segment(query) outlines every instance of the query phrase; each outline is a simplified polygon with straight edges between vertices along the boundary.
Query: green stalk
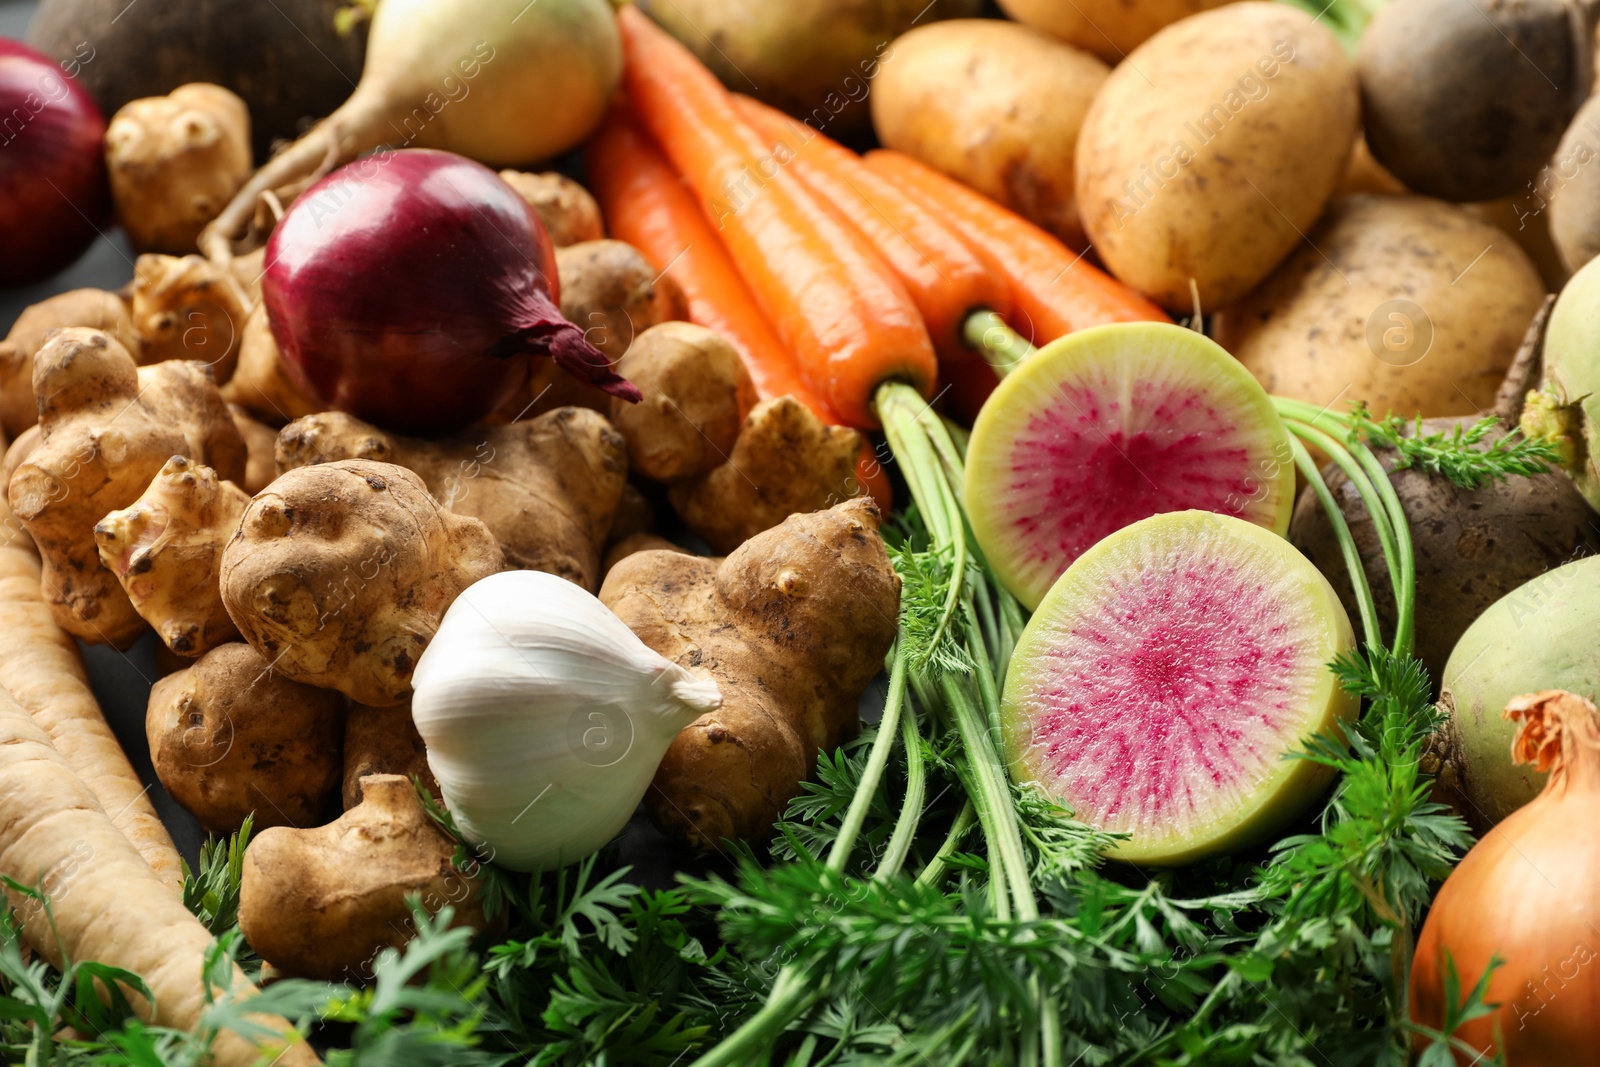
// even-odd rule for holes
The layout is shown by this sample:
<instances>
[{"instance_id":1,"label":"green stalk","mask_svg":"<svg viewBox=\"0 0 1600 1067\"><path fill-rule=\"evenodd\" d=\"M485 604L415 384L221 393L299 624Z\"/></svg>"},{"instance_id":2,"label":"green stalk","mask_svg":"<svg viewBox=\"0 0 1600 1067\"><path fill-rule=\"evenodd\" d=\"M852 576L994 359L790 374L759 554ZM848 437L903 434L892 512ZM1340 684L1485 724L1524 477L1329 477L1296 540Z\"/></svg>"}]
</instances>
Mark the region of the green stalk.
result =
<instances>
[{"instance_id":1,"label":"green stalk","mask_svg":"<svg viewBox=\"0 0 1600 1067\"><path fill-rule=\"evenodd\" d=\"M876 879L887 879L898 873L907 859L919 825L926 796L927 779L919 729L914 709L909 709L900 718L902 744L906 759L906 790L901 809L889 842L874 874Z\"/></svg>"},{"instance_id":2,"label":"green stalk","mask_svg":"<svg viewBox=\"0 0 1600 1067\"><path fill-rule=\"evenodd\" d=\"M1414 619L1416 584L1414 550L1409 529L1409 523L1402 504L1387 472L1366 444L1357 440L1351 440L1351 452L1377 484L1382 503L1396 536L1400 575L1395 585L1397 612L1397 627L1392 649L1397 656L1408 657L1412 651L1414 639Z\"/></svg>"},{"instance_id":3,"label":"green stalk","mask_svg":"<svg viewBox=\"0 0 1600 1067\"><path fill-rule=\"evenodd\" d=\"M841 823L838 835L828 855L827 869L842 874L883 778L902 718L909 656L905 649L897 643L893 656L884 710L859 787ZM920 813L920 801L915 808Z\"/></svg>"},{"instance_id":4,"label":"green stalk","mask_svg":"<svg viewBox=\"0 0 1600 1067\"><path fill-rule=\"evenodd\" d=\"M762 1061L764 1051L770 1048L780 1034L816 1000L822 996L824 989L819 986L807 986L790 967L784 967L775 980L773 990L764 1006L742 1024L738 1029L694 1061L694 1067L746 1067L750 1064Z\"/></svg>"},{"instance_id":5,"label":"green stalk","mask_svg":"<svg viewBox=\"0 0 1600 1067\"><path fill-rule=\"evenodd\" d=\"M970 796L963 805L952 824L950 829L936 853L915 880L918 886L935 886L942 880L949 858L959 847L961 841L970 830L976 821L976 812Z\"/></svg>"},{"instance_id":6,"label":"green stalk","mask_svg":"<svg viewBox=\"0 0 1600 1067\"><path fill-rule=\"evenodd\" d=\"M985 310L972 313L963 323L962 335L964 343L987 360L998 376L1004 377L1037 348L1008 327L999 314Z\"/></svg>"},{"instance_id":7,"label":"green stalk","mask_svg":"<svg viewBox=\"0 0 1600 1067\"><path fill-rule=\"evenodd\" d=\"M1366 643L1371 646L1383 645L1374 599L1363 564L1345 518L1334 499L1314 461L1298 438L1290 437L1296 464L1321 504L1334 530L1345 563L1354 587Z\"/></svg>"},{"instance_id":8,"label":"green stalk","mask_svg":"<svg viewBox=\"0 0 1600 1067\"><path fill-rule=\"evenodd\" d=\"M1286 415L1284 423L1293 435L1322 450L1345 475L1360 496L1374 526L1389 573L1392 588L1398 593L1402 580L1401 567L1398 559L1399 541L1380 493L1363 467L1353 456L1344 443L1304 420ZM1387 476L1382 480L1387 484Z\"/></svg>"}]
</instances>

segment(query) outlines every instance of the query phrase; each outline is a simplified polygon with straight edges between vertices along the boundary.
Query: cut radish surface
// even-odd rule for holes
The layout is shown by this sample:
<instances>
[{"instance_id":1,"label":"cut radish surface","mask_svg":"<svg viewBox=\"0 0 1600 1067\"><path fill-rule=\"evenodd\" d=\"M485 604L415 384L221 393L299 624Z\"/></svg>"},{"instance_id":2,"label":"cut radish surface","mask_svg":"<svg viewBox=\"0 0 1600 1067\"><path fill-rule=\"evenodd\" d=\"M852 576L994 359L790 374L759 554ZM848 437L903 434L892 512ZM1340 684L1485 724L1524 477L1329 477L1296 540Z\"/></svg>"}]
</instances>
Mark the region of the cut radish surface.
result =
<instances>
[{"instance_id":1,"label":"cut radish surface","mask_svg":"<svg viewBox=\"0 0 1600 1067\"><path fill-rule=\"evenodd\" d=\"M1077 559L1046 596L1016 646L1004 691L1002 721L1013 777L1034 783L1094 827L1130 834L1111 854L1134 863L1175 864L1251 843L1291 819L1326 785L1330 772L1318 764L1286 757L1306 738L1356 714L1360 701L1341 690L1327 664L1354 645L1353 629L1336 595L1322 574L1283 538L1245 521L1198 510L1152 516L1113 534Z\"/></svg>"},{"instance_id":2,"label":"cut radish surface","mask_svg":"<svg viewBox=\"0 0 1600 1067\"><path fill-rule=\"evenodd\" d=\"M1036 607L1060 573L1107 534L1154 514L1193 509L1233 515L1284 535L1293 509L1295 472L1288 434L1267 393L1242 365L1215 343L1193 331L1165 323L1122 323L1083 330L1044 347L1002 382L980 412L970 440L964 495L973 531L998 579L1027 607Z\"/></svg>"}]
</instances>

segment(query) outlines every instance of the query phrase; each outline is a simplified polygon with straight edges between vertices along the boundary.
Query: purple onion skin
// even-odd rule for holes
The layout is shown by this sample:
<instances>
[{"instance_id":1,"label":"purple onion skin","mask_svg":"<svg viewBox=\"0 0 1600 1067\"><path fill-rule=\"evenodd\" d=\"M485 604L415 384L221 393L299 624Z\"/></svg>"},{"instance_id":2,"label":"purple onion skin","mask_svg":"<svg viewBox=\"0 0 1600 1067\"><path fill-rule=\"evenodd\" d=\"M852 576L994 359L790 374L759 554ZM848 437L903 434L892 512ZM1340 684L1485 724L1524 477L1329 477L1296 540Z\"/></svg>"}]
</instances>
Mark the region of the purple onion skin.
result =
<instances>
[{"instance_id":1,"label":"purple onion skin","mask_svg":"<svg viewBox=\"0 0 1600 1067\"><path fill-rule=\"evenodd\" d=\"M0 38L0 286L18 285L48 277L75 261L94 240L111 215L111 200L103 146L106 121L88 93L47 56L9 38Z\"/></svg>"},{"instance_id":2,"label":"purple onion skin","mask_svg":"<svg viewBox=\"0 0 1600 1067\"><path fill-rule=\"evenodd\" d=\"M624 397L638 390L611 373L604 357L584 340L581 331L560 317L558 281L552 245L532 209L493 171L461 156L433 150L407 149L374 154L335 171L301 195L277 225L267 246L263 294L270 325L291 377L330 406L396 432L431 435L451 432L483 418L507 401L529 378L528 354L548 355L586 380Z\"/></svg>"}]
</instances>

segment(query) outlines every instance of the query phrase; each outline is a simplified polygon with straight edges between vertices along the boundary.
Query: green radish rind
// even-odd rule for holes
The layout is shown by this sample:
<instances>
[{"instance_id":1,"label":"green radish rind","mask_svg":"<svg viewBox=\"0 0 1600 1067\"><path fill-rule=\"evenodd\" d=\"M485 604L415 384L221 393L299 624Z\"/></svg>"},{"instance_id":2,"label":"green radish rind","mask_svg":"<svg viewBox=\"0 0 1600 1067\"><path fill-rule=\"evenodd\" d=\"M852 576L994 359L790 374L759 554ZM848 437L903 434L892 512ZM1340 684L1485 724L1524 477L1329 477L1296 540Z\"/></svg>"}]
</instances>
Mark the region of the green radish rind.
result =
<instances>
[{"instance_id":1,"label":"green radish rind","mask_svg":"<svg viewBox=\"0 0 1600 1067\"><path fill-rule=\"evenodd\" d=\"M1172 387L1172 397L1186 393L1204 404L1210 423L1249 452L1242 465L1233 459L1235 482L1209 490L1219 507L1192 498L1202 491L1180 480L1154 487L1162 472L1139 470L1156 492L1176 496L1171 511L1200 505L1216 511L1231 510L1281 536L1287 532L1295 501L1295 471L1289 434L1270 396L1238 361L1205 336L1170 323L1115 323L1079 331L1043 347L1003 379L976 419L969 444L963 497L975 537L996 577L1022 604L1034 609L1071 560L1072 550L1047 543L1061 531L1025 532L1019 525L1027 516L1050 522L1033 497L1020 495L1012 486L1023 479L1013 472L1020 438L1038 434L1037 415L1065 402L1074 414L1083 412L1068 386L1099 380L1114 382L1117 394L1104 399L1119 406L1123 430L1142 429L1155 448L1175 449L1177 442L1159 436L1173 431L1140 405L1137 391ZM1090 509L1117 508L1118 499L1089 501ZM1085 472L1085 481L1106 480L1106 470ZM1196 449L1184 446L1176 454L1192 456ZM1120 455L1122 446L1104 438ZM1076 429L1084 441L1093 437ZM1198 447L1214 447L1215 439Z\"/></svg>"},{"instance_id":2,"label":"green radish rind","mask_svg":"<svg viewBox=\"0 0 1600 1067\"><path fill-rule=\"evenodd\" d=\"M1154 556L1169 562L1234 558L1253 571L1277 575L1272 592L1298 618L1313 620L1303 635L1296 634L1295 678L1303 683L1303 697L1282 718L1280 759L1257 755L1259 776L1235 789L1239 795L1193 828L1161 834L1134 832L1108 852L1112 858L1141 865L1176 866L1259 842L1297 816L1329 784L1333 772L1322 764L1290 757L1305 737L1332 731L1341 722L1353 721L1359 712L1359 699L1341 688L1328 663L1356 646L1349 618L1326 578L1283 538L1250 522L1202 510L1155 515L1115 532L1080 557L1052 587L1018 641L1002 697L1001 724L1006 755L1014 781L1034 784L1068 807L1072 801L1041 765L1035 727L1049 706L1040 693L1059 684L1057 665L1068 642L1090 640L1073 625L1090 617L1084 609L1106 604L1111 584L1149 567ZM1086 822L1099 825L1092 812L1078 812Z\"/></svg>"}]
</instances>

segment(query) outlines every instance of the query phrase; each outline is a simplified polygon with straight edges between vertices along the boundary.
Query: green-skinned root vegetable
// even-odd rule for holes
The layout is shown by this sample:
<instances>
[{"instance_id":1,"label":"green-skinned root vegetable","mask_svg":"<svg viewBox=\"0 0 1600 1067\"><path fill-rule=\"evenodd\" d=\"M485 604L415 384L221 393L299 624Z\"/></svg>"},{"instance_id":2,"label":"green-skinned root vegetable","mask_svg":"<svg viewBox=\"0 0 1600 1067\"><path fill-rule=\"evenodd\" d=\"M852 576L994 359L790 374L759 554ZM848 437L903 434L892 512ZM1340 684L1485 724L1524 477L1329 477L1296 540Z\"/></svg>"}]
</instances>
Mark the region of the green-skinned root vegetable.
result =
<instances>
[{"instance_id":1,"label":"green-skinned root vegetable","mask_svg":"<svg viewBox=\"0 0 1600 1067\"><path fill-rule=\"evenodd\" d=\"M151 690L145 725L152 760L163 787L212 834L224 837L238 831L245 817L254 815L254 827L317 825L341 778L342 697L334 691L290 681L246 643L235 641L211 650L191 666L160 679Z\"/></svg>"},{"instance_id":2,"label":"green-skinned root vegetable","mask_svg":"<svg viewBox=\"0 0 1600 1067\"><path fill-rule=\"evenodd\" d=\"M815 767L818 750L831 750L857 730L857 701L880 668L897 632L900 585L877 531L879 515L870 498L854 498L824 511L796 516L752 538L721 561L666 551L640 551L621 560L607 576L599 597L650 647L674 663L708 672L722 690L722 707L695 720L668 748L645 800L652 816L665 830L699 850L764 836Z\"/></svg>"},{"instance_id":3,"label":"green-skinned root vegetable","mask_svg":"<svg viewBox=\"0 0 1600 1067\"><path fill-rule=\"evenodd\" d=\"M33 364L35 356L52 330L71 327L85 327L106 331L138 359L141 341L134 327L128 305L118 294L96 289L77 289L53 296L27 308L18 316L0 347L0 425L12 440L37 423L38 411L33 385Z\"/></svg>"},{"instance_id":4,"label":"green-skinned root vegetable","mask_svg":"<svg viewBox=\"0 0 1600 1067\"><path fill-rule=\"evenodd\" d=\"M127 508L110 512L93 528L101 562L117 578L137 612L151 625L169 649L183 656L198 656L239 635L221 600L219 580L222 552L251 497L236 485L218 477L213 469L174 455L160 471L142 496Z\"/></svg>"},{"instance_id":5,"label":"green-skinned root vegetable","mask_svg":"<svg viewBox=\"0 0 1600 1067\"><path fill-rule=\"evenodd\" d=\"M1564 689L1589 699L1600 699L1600 645L1594 638L1600 631L1600 557L1590 557L1554 568L1510 592L1486 609L1461 635L1443 671L1440 707L1448 714L1430 746L1429 763L1436 777L1435 798L1453 804L1479 833L1485 833L1538 794L1545 781L1536 767L1514 763L1510 756L1516 728L1497 713L1515 696L1543 685Z\"/></svg>"},{"instance_id":6,"label":"green-skinned root vegetable","mask_svg":"<svg viewBox=\"0 0 1600 1067\"><path fill-rule=\"evenodd\" d=\"M1411 1020L1438 1033L1466 993L1485 981L1481 1001L1490 1009L1469 1017L1453 1032L1458 1064L1498 1054L1501 1062L1536 1067L1594 1062L1597 1037L1595 963L1600 957L1600 895L1594 873L1600 861L1590 829L1600 796L1600 714L1590 699L1555 688L1516 696L1505 705L1503 716L1517 725L1510 758L1549 779L1537 796L1473 846L1439 890L1418 939L1410 980Z\"/></svg>"},{"instance_id":7,"label":"green-skinned root vegetable","mask_svg":"<svg viewBox=\"0 0 1600 1067\"><path fill-rule=\"evenodd\" d=\"M205 364L174 360L140 368L113 337L95 329L71 328L55 333L35 359L34 386L39 399L41 443L13 473L9 486L9 504L38 547L44 564L42 588L62 628L86 641L126 647L146 626L113 574L100 566L93 527L109 512L134 503L170 458L179 455L214 469L221 478L236 482L244 476L245 446Z\"/></svg>"},{"instance_id":8,"label":"green-skinned root vegetable","mask_svg":"<svg viewBox=\"0 0 1600 1067\"><path fill-rule=\"evenodd\" d=\"M314 173L320 174L385 143L450 151L492 165L516 164L552 157L577 145L599 122L620 77L621 50L614 18L607 0L545 0L532 6L517 0L386 0L372 17L363 76L350 100L257 172L200 237L202 252L225 260L262 195Z\"/></svg>"},{"instance_id":9,"label":"green-skinned root vegetable","mask_svg":"<svg viewBox=\"0 0 1600 1067\"><path fill-rule=\"evenodd\" d=\"M1197 510L1152 516L1112 534L1076 560L1046 596L1016 644L1003 695L1000 720L1014 779L1034 783L1096 828L1129 835L1110 854L1140 864L1175 865L1258 841L1295 818L1328 784L1332 771L1311 761L1286 759L1310 735L1328 733L1357 714L1360 699L1344 691L1327 664L1356 646L1350 622L1325 578L1279 535L1240 519Z\"/></svg>"},{"instance_id":10,"label":"green-skinned root vegetable","mask_svg":"<svg viewBox=\"0 0 1600 1067\"><path fill-rule=\"evenodd\" d=\"M437 500L453 514L479 519L499 542L509 567L553 572L592 591L598 585L600 554L625 484L627 463L624 441L602 415L584 408L564 407L524 422L467 430L445 438L426 440L391 434L342 412L326 412L297 420L279 432L276 455L280 472L334 460L357 459L397 464L417 473Z\"/></svg>"},{"instance_id":11,"label":"green-skinned root vegetable","mask_svg":"<svg viewBox=\"0 0 1600 1067\"><path fill-rule=\"evenodd\" d=\"M53 915L47 915L37 900L7 892L28 945L59 967L65 958L120 967L143 977L154 995L154 1005L139 997L130 997L136 1015L160 1025L193 1030L210 998L202 980L207 954L216 947L210 934L140 856L36 723L8 694L0 690L0 873L26 886L43 889L51 899ZM218 1035L210 1053L214 1067L256 1067L264 1058L284 1067L308 1067L320 1061L285 1019L254 1015L272 1035L258 1047L225 1030ZM249 996L255 988L236 966L221 971L233 996Z\"/></svg>"},{"instance_id":12,"label":"green-skinned root vegetable","mask_svg":"<svg viewBox=\"0 0 1600 1067\"><path fill-rule=\"evenodd\" d=\"M469 588L452 606L417 668L412 712L444 800L463 836L498 865L519 871L546 871L580 860L601 848L623 828L644 796L659 763L681 729L722 705L721 693L704 668L690 669L653 651L592 594L556 576L535 571L513 571L489 577Z\"/></svg>"},{"instance_id":13,"label":"green-skinned root vegetable","mask_svg":"<svg viewBox=\"0 0 1600 1067\"><path fill-rule=\"evenodd\" d=\"M1570 559L1600 551L1600 528L1586 502L1559 472L1506 478L1469 490L1415 466L1396 470L1397 451L1382 448L1375 453L1386 469L1408 519L1416 560L1417 597L1415 652L1433 679L1440 679L1459 638L1490 605L1519 586ZM1354 538L1376 602L1383 631L1392 633L1396 620L1381 540L1355 486L1331 464L1322 472ZM1353 618L1357 610L1351 584L1332 525L1314 493L1309 488L1301 494L1290 529L1290 540L1327 575ZM1449 433L1477 422L1476 418L1424 420L1423 433ZM1500 429L1490 439L1505 436Z\"/></svg>"},{"instance_id":14,"label":"green-skinned root vegetable","mask_svg":"<svg viewBox=\"0 0 1600 1067\"><path fill-rule=\"evenodd\" d=\"M1543 351L1545 380L1541 390L1528 396L1520 424L1527 436L1552 440L1562 447L1562 465L1593 508L1600 510L1600 349L1595 342L1600 336L1600 261L1591 260L1562 290L1550 314Z\"/></svg>"},{"instance_id":15,"label":"green-skinned root vegetable","mask_svg":"<svg viewBox=\"0 0 1600 1067\"><path fill-rule=\"evenodd\" d=\"M483 522L444 510L415 473L397 465L356 459L315 465L286 472L252 500L224 551L220 578L224 603L246 641L290 679L339 690L360 703L384 707L401 703L410 695L413 669L448 606L465 587L505 567L501 549Z\"/></svg>"},{"instance_id":16,"label":"green-skinned root vegetable","mask_svg":"<svg viewBox=\"0 0 1600 1067\"><path fill-rule=\"evenodd\" d=\"M384 947L402 948L416 931L407 897L417 897L431 915L447 906L454 907L454 926L482 927L484 920L475 865L460 871L451 864L458 845L424 810L411 780L397 775L374 775L361 780L362 802L328 825L311 829L276 826L254 837L244 857L238 921L247 941L262 958L285 974L360 984L370 979L373 959Z\"/></svg>"},{"instance_id":17,"label":"green-skinned root vegetable","mask_svg":"<svg viewBox=\"0 0 1600 1067\"><path fill-rule=\"evenodd\" d=\"M118 219L137 250L182 255L193 252L200 232L217 214L251 174L250 118L245 102L223 86L198 82L180 86L167 95L129 101L114 114L106 133L106 157Z\"/></svg>"}]
</instances>

